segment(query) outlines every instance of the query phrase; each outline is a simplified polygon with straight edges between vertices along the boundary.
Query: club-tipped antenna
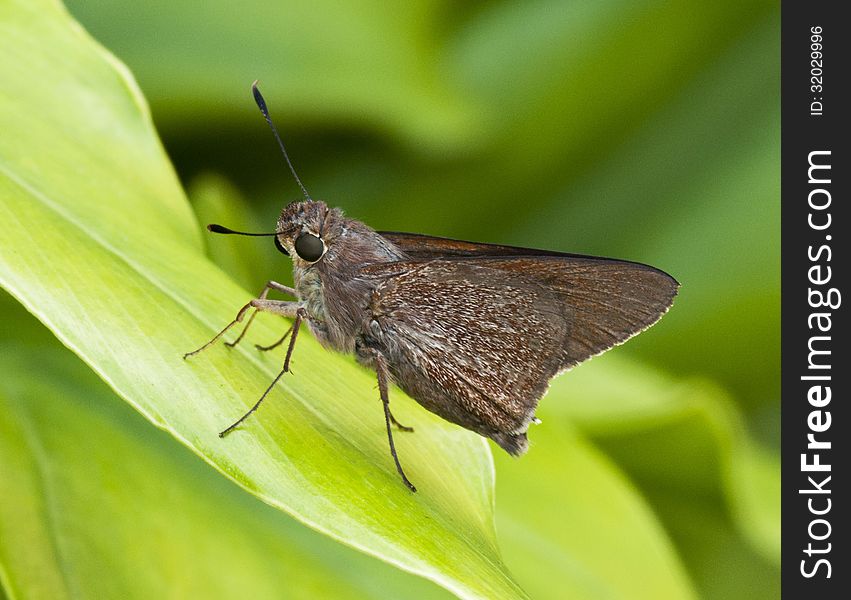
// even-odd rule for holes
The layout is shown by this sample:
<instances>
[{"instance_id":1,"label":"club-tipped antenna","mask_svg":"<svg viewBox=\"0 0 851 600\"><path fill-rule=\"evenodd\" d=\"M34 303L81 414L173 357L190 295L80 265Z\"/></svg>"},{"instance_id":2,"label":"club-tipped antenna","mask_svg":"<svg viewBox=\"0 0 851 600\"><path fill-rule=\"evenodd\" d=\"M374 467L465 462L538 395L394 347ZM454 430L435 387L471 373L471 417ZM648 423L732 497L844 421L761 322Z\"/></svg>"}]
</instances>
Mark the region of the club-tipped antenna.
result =
<instances>
[{"instance_id":1,"label":"club-tipped antenna","mask_svg":"<svg viewBox=\"0 0 851 600\"><path fill-rule=\"evenodd\" d=\"M269 126L282 152L290 170L307 201L312 202L312 199L296 172L286 150L282 140L271 118L265 101L257 86L259 80L255 80L251 87L255 101Z\"/></svg>"},{"instance_id":2,"label":"club-tipped antenna","mask_svg":"<svg viewBox=\"0 0 851 600\"><path fill-rule=\"evenodd\" d=\"M232 234L248 236L274 236L284 232L256 233L244 232L231 229L218 224L208 224L207 229L212 232L223 234Z\"/></svg>"}]
</instances>

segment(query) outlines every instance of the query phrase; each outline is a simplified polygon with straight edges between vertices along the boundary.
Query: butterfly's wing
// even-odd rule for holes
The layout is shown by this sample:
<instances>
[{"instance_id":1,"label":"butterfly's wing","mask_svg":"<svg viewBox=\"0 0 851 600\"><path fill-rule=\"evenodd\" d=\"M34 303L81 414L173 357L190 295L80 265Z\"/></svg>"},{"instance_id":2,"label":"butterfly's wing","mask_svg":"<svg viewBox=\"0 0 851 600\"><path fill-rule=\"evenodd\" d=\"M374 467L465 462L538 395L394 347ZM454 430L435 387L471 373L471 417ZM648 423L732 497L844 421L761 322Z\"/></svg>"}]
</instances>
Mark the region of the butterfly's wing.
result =
<instances>
[{"instance_id":1,"label":"butterfly's wing","mask_svg":"<svg viewBox=\"0 0 851 600\"><path fill-rule=\"evenodd\" d=\"M453 257L496 257L519 256L553 256L571 258L588 258L598 260L607 260L607 259L576 254L563 253L554 251L465 241L411 233L382 231L379 234L405 253L410 258L415 260L438 259Z\"/></svg>"},{"instance_id":2,"label":"butterfly's wing","mask_svg":"<svg viewBox=\"0 0 851 600\"><path fill-rule=\"evenodd\" d=\"M457 254L448 258L383 263L366 267L361 275L379 281L372 301L373 325L365 342L385 355L396 383L426 408L447 419L495 440L510 453L519 454L526 450L526 431L538 402L555 374L622 342L654 323L669 308L678 286L671 277L647 265L604 259L544 254L537 256L493 256L481 254Z\"/></svg>"},{"instance_id":3,"label":"butterfly's wing","mask_svg":"<svg viewBox=\"0 0 851 600\"><path fill-rule=\"evenodd\" d=\"M566 310L573 313L575 334L565 352L563 368L568 368L617 344L642 331L654 323L667 311L676 295L679 284L674 278L659 269L640 263L592 256L510 246L480 243L401 232L378 232L416 262L433 259L457 261L467 259L505 273L521 272L551 288L560 298Z\"/></svg>"}]
</instances>

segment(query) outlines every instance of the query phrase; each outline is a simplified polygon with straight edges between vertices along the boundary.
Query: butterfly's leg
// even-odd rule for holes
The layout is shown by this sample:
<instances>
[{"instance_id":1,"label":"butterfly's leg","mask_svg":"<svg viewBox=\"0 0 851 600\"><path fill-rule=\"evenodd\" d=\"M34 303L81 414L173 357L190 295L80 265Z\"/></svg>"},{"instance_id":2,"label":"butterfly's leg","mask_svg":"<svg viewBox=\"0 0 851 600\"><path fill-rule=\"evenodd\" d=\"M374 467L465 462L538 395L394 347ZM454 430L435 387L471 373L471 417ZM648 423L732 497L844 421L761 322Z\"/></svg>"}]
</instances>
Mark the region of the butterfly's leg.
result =
<instances>
[{"instance_id":1,"label":"butterfly's leg","mask_svg":"<svg viewBox=\"0 0 851 600\"><path fill-rule=\"evenodd\" d=\"M219 433L219 437L224 437L238 426L254 412L258 409L260 405L282 376L289 371L290 360L298 334L300 325L306 316L306 311L295 302L286 302L257 299L251 303L258 310L262 310L286 316L295 317L291 330L292 334L282 369L263 393L259 399L244 415L224 430Z\"/></svg>"},{"instance_id":2,"label":"butterfly's leg","mask_svg":"<svg viewBox=\"0 0 851 600\"><path fill-rule=\"evenodd\" d=\"M212 345L236 324L242 321L248 311L252 308L257 308L252 306L252 301L243 306L237 314L236 318L226 326L210 340L199 348L193 351L184 354L183 358L186 359L199 353ZM289 295L295 296L295 290L273 281L269 281L262 291L258 299L265 299L270 289L274 289ZM255 310L239 337L232 343L226 344L231 347L240 341L254 318L257 311Z\"/></svg>"},{"instance_id":3,"label":"butterfly's leg","mask_svg":"<svg viewBox=\"0 0 851 600\"><path fill-rule=\"evenodd\" d=\"M404 483L412 492L417 492L416 487L410 482L405 474L401 465L396 451L392 433L391 422L398 424L392 416L389 407L388 380L388 368L384 358L378 351L373 351L374 362L380 394L384 409L387 433L391 454L395 463L396 468Z\"/></svg>"},{"instance_id":4,"label":"butterfly's leg","mask_svg":"<svg viewBox=\"0 0 851 600\"><path fill-rule=\"evenodd\" d=\"M407 432L413 432L415 428L403 425L396 420L389 408L389 403L387 408L390 420L400 431Z\"/></svg>"},{"instance_id":5,"label":"butterfly's leg","mask_svg":"<svg viewBox=\"0 0 851 600\"><path fill-rule=\"evenodd\" d=\"M293 330L292 325L283 335L283 336L273 343L269 345L265 346L260 344L255 344L255 348L261 351L268 351L273 349L281 345L287 338L291 334Z\"/></svg>"},{"instance_id":6,"label":"butterfly's leg","mask_svg":"<svg viewBox=\"0 0 851 600\"><path fill-rule=\"evenodd\" d=\"M265 300L269 291L273 289L287 295L293 297L297 297L294 289L283 285L273 281L269 281L257 299L260 300ZM236 346L243 338L251 325L259 310L255 306L255 310L250 316L245 326L237 338L231 342L226 342L227 346L232 347Z\"/></svg>"}]
</instances>

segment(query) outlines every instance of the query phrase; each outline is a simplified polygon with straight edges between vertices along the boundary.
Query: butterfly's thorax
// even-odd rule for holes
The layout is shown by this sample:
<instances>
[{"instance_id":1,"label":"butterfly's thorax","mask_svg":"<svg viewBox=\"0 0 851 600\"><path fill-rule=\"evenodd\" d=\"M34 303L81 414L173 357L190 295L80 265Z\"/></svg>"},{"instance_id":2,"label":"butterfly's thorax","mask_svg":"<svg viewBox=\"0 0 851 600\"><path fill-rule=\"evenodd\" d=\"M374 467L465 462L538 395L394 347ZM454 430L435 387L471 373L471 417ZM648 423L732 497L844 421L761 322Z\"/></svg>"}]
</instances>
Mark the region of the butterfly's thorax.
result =
<instances>
[{"instance_id":1,"label":"butterfly's thorax","mask_svg":"<svg viewBox=\"0 0 851 600\"><path fill-rule=\"evenodd\" d=\"M293 270L294 283L300 303L307 312L307 322L316 339L325 346L336 346L328 339L327 330L327 324L328 318L326 312L321 277L317 268L311 266L306 268L295 266Z\"/></svg>"}]
</instances>

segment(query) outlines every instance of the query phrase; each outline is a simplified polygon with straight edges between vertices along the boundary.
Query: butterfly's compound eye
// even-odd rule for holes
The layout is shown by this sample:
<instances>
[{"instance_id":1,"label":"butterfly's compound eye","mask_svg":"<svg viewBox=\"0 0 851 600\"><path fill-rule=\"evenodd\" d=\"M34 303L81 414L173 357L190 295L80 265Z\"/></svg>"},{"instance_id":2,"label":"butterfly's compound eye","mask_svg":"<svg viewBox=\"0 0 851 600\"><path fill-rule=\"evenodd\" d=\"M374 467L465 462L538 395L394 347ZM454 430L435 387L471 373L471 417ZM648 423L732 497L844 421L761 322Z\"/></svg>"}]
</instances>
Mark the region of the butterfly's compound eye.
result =
<instances>
[{"instance_id":1,"label":"butterfly's compound eye","mask_svg":"<svg viewBox=\"0 0 851 600\"><path fill-rule=\"evenodd\" d=\"M289 253L285 247L282 244L279 239L277 235L274 238L274 242L277 249L282 253L286 255L289 255Z\"/></svg>"},{"instance_id":2,"label":"butterfly's compound eye","mask_svg":"<svg viewBox=\"0 0 851 600\"><path fill-rule=\"evenodd\" d=\"M315 262L319 260L325 252L325 244L319 237L309 233L302 233L295 241L295 248L296 252L300 258L308 262Z\"/></svg>"}]
</instances>

